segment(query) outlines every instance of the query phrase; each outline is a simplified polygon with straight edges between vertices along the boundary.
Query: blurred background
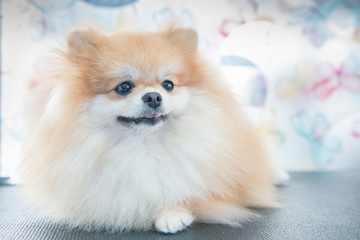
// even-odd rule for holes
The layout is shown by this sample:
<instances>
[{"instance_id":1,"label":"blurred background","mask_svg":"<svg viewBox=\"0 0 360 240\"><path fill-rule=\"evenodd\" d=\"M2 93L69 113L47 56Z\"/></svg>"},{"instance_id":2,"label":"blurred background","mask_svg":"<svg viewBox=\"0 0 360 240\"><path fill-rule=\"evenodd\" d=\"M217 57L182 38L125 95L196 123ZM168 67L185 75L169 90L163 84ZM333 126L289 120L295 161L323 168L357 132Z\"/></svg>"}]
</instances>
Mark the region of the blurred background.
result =
<instances>
[{"instance_id":1,"label":"blurred background","mask_svg":"<svg viewBox=\"0 0 360 240\"><path fill-rule=\"evenodd\" d=\"M328 0L147 0L4 0L1 3L1 175L16 178L16 169L20 156L20 146L24 138L22 105L26 91L27 81L36 60L49 53L51 47L56 46L65 33L78 25L86 23L97 24L105 31L128 30L142 31L155 29L170 19L176 19L184 25L197 29L200 37L199 49L212 61L220 64L228 82L245 107L248 114L264 135L272 157L280 166L289 171L338 170L360 168L360 0L340 1Z\"/></svg>"}]
</instances>

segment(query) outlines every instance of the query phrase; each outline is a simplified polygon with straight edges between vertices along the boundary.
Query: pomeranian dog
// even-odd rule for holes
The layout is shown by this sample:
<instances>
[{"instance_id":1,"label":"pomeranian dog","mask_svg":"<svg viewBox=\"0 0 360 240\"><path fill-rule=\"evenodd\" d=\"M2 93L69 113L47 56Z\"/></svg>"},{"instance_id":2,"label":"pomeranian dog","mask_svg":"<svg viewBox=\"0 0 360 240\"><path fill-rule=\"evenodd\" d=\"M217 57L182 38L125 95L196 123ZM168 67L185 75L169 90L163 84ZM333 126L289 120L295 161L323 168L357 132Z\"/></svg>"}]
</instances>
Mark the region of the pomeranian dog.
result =
<instances>
[{"instance_id":1,"label":"pomeranian dog","mask_svg":"<svg viewBox=\"0 0 360 240\"><path fill-rule=\"evenodd\" d=\"M253 215L248 207L277 207L273 170L267 159L260 137L241 111L235 97L216 69L198 51L198 35L192 28L173 27L153 32L120 32L109 35L90 28L71 32L63 49L59 50L53 62L43 69L33 82L27 108L27 138L24 147L21 176L27 190L38 203L60 221L70 226L93 230L105 229L115 231L141 231L154 229L164 233L174 233L184 229L194 221L235 225Z\"/></svg>"}]
</instances>

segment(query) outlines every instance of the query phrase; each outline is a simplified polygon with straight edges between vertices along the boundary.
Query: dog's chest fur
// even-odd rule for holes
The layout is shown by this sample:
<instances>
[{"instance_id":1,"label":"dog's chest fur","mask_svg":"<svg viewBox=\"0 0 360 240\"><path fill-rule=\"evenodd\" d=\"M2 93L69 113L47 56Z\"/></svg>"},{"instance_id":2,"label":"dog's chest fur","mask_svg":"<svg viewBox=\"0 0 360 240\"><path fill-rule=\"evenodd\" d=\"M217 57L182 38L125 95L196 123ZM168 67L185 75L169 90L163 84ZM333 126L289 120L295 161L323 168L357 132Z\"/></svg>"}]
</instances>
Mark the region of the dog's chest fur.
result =
<instances>
[{"instance_id":1,"label":"dog's chest fur","mask_svg":"<svg viewBox=\"0 0 360 240\"><path fill-rule=\"evenodd\" d=\"M77 159L77 164L73 165L73 176L77 176L79 186L71 189L79 189L72 193L72 201L64 200L69 204L74 205L73 210L78 211L76 220L81 225L81 218L85 221L91 217L98 222L112 222L114 226L121 226L125 229L135 226L141 229L147 228L160 210L173 207L190 199L200 199L210 195L208 179L204 179L204 173L209 173L216 170L210 169L212 158L209 147L201 142L201 138L209 138L209 130L205 135L204 129L191 129L181 134L166 134L166 138L160 135L142 136L135 136L117 141L107 132L98 132L85 138L85 142L71 149L72 154L71 159ZM83 176L75 173L76 172L84 172ZM86 166L84 170L80 168ZM77 208L77 204L82 206Z\"/></svg>"}]
</instances>

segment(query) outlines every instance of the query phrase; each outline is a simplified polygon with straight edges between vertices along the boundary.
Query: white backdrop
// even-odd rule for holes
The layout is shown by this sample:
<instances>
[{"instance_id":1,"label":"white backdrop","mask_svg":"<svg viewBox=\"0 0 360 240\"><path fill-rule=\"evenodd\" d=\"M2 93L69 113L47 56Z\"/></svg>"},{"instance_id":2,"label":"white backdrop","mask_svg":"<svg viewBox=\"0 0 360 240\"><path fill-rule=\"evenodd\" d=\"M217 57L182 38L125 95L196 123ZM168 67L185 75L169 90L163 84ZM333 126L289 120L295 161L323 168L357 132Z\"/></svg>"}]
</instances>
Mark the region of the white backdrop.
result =
<instances>
[{"instance_id":1,"label":"white backdrop","mask_svg":"<svg viewBox=\"0 0 360 240\"><path fill-rule=\"evenodd\" d=\"M125 30L151 30L174 17L180 20L184 25L196 28L200 36L200 50L214 61L220 63L228 80L247 109L250 115L263 132L274 158L287 170L322 170L360 168L360 49L360 1L327 1L245 0L241 1L229 0L194 1L174 0L133 1L117 0L107 1L95 0L91 1L75 0L3 0L2 5L2 139L2 175L16 176L16 166L20 156L20 148L24 133L23 128L22 100L26 90L26 82L34 62L40 56L49 52L49 47L54 46L64 33L80 24L94 22L106 31Z\"/></svg>"}]
</instances>

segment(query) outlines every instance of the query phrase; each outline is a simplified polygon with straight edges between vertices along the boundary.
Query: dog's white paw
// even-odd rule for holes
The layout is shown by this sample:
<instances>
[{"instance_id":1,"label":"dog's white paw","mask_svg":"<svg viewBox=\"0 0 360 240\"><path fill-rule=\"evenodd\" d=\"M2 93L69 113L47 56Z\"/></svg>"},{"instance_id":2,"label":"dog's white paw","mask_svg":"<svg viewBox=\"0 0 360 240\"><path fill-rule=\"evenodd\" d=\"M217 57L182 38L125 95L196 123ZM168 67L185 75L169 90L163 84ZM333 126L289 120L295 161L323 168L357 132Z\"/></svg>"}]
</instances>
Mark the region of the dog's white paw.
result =
<instances>
[{"instance_id":1,"label":"dog's white paw","mask_svg":"<svg viewBox=\"0 0 360 240\"><path fill-rule=\"evenodd\" d=\"M286 185L286 184L290 179L290 175L286 172L282 170L278 170L276 173L276 178L274 184L277 186L282 186Z\"/></svg>"},{"instance_id":2,"label":"dog's white paw","mask_svg":"<svg viewBox=\"0 0 360 240\"><path fill-rule=\"evenodd\" d=\"M184 229L188 226L194 221L194 217L188 210L184 209L180 209L175 210L172 210L161 213L155 221L155 227L157 231L165 233L175 233Z\"/></svg>"}]
</instances>

